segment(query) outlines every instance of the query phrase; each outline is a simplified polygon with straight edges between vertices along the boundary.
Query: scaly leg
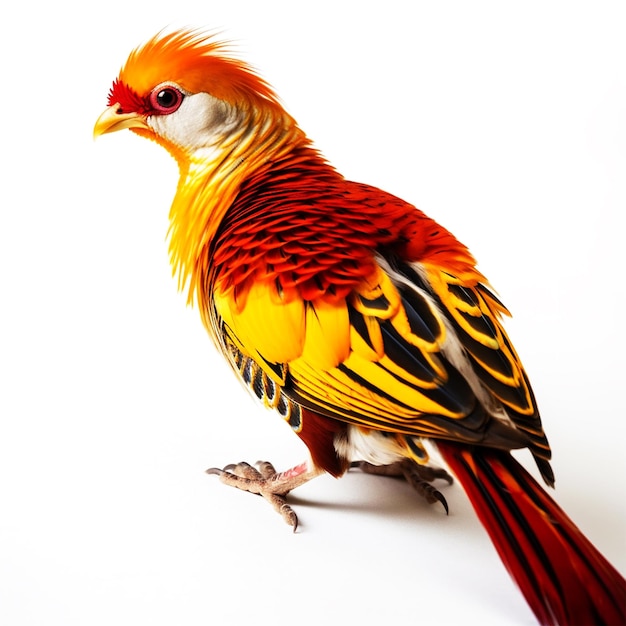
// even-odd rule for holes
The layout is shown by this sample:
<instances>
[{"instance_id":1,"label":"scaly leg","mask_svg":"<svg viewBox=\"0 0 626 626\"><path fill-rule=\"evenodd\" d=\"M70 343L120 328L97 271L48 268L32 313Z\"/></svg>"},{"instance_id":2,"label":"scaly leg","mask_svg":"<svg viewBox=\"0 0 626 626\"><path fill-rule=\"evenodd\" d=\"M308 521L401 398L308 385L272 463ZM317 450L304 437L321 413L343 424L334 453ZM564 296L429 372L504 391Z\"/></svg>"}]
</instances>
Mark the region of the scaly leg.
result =
<instances>
[{"instance_id":1,"label":"scaly leg","mask_svg":"<svg viewBox=\"0 0 626 626\"><path fill-rule=\"evenodd\" d=\"M297 515L286 501L287 494L292 490L302 485L323 472L319 470L310 469L309 464L305 462L284 472L277 472L271 463L258 461L256 468L245 462L229 465L222 469L212 468L205 470L207 474L218 475L223 483L261 496L270 503L273 507L293 529L294 533L298 525Z\"/></svg>"}]
</instances>

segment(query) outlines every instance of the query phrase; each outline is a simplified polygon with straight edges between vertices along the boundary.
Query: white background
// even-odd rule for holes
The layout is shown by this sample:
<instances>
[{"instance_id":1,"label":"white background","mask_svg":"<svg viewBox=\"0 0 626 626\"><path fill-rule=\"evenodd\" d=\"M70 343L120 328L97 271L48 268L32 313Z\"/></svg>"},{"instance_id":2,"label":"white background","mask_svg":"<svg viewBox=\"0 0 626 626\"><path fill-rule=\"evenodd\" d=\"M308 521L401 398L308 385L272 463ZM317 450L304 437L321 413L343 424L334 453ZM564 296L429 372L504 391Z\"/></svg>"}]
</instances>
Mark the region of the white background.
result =
<instances>
[{"instance_id":1,"label":"white background","mask_svg":"<svg viewBox=\"0 0 626 626\"><path fill-rule=\"evenodd\" d=\"M626 571L624 288L626 125L626 24L623 2L511 3L328 2L192 1L82 4L62 0L21 9L14 2L3 20L0 241L0 623L7 625L333 624L343 617L355 624L534 624L533 616L506 573L458 486L444 489L452 514L424 504L401 483L351 473L339 481L323 477L300 489L292 498L303 525L295 536L262 500L224 487L202 472L208 466L267 457L282 469L303 460L307 451L281 420L254 405L215 354L194 310L188 308L170 276L165 239L168 210L177 179L175 162L157 146L124 132L92 142L93 123L105 106L108 89L130 50L168 24L219 28L266 77L321 150L347 177L377 185L418 205L466 242L515 317L507 326L531 376L554 451L558 501L619 569Z\"/></svg>"}]
</instances>

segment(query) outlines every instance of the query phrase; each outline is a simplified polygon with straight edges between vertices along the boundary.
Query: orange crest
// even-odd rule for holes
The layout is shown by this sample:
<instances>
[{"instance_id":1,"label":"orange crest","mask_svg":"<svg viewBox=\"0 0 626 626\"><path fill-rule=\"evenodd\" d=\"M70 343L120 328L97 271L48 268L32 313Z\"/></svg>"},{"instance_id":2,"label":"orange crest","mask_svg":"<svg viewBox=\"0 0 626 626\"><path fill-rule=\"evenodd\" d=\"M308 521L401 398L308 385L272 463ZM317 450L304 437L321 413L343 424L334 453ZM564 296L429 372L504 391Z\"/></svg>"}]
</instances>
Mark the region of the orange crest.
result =
<instances>
[{"instance_id":1,"label":"orange crest","mask_svg":"<svg viewBox=\"0 0 626 626\"><path fill-rule=\"evenodd\" d=\"M217 40L210 34L199 31L178 31L170 33L161 33L133 51L121 71L112 91L119 89L120 82L142 99L156 86L165 82L174 82L190 93L206 92L219 99L235 104L256 103L266 105L271 104L279 106L277 98L268 84L259 77L245 62L229 56L228 44Z\"/></svg>"}]
</instances>

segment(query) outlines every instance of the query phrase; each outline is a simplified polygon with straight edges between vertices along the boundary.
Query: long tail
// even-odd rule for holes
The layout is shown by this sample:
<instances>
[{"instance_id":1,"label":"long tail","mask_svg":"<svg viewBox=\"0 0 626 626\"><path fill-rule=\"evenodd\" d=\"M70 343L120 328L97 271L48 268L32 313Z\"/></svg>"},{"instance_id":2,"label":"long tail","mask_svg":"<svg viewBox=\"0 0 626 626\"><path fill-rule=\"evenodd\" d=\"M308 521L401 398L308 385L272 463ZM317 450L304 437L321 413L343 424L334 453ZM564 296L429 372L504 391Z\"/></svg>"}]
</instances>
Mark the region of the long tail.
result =
<instances>
[{"instance_id":1,"label":"long tail","mask_svg":"<svg viewBox=\"0 0 626 626\"><path fill-rule=\"evenodd\" d=\"M491 538L505 566L521 590L540 623L547 625L607 625L616 626L626 624L626 582L620 574L598 551L532 477L508 452L484 448L471 448L448 442L438 442L438 448L467 493L478 516Z\"/></svg>"}]
</instances>

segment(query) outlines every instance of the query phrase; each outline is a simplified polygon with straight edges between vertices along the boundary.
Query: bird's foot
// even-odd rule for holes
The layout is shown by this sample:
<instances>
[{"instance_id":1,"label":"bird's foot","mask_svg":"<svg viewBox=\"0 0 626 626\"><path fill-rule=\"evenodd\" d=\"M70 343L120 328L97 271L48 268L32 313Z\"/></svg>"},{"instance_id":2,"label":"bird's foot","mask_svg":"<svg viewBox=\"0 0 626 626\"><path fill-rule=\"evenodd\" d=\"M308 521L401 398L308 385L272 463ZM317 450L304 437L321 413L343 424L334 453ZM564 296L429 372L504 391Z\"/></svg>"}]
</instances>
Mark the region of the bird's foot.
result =
<instances>
[{"instance_id":1,"label":"bird's foot","mask_svg":"<svg viewBox=\"0 0 626 626\"><path fill-rule=\"evenodd\" d=\"M452 485L453 479L446 470L419 464L409 459L405 459L388 465L376 465L363 461L358 461L351 463L351 468L357 468L366 473L384 476L404 478L418 494L426 499L428 503L440 502L448 515L448 506L445 498L442 493L430 484L436 479L443 479Z\"/></svg>"},{"instance_id":2,"label":"bird's foot","mask_svg":"<svg viewBox=\"0 0 626 626\"><path fill-rule=\"evenodd\" d=\"M222 469L212 468L205 470L207 474L217 475L224 484L259 495L269 502L273 507L293 529L294 533L298 526L298 517L292 508L286 501L287 494L296 487L300 486L319 473L309 469L308 464L304 463L284 472L277 472L271 463L258 461L255 468L246 462L228 465Z\"/></svg>"}]
</instances>

